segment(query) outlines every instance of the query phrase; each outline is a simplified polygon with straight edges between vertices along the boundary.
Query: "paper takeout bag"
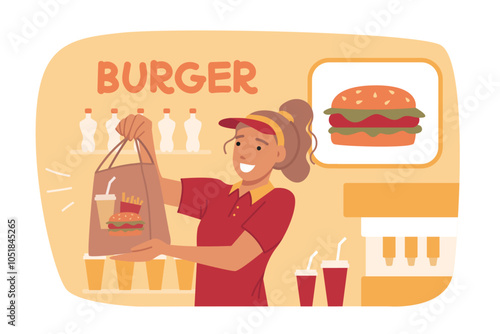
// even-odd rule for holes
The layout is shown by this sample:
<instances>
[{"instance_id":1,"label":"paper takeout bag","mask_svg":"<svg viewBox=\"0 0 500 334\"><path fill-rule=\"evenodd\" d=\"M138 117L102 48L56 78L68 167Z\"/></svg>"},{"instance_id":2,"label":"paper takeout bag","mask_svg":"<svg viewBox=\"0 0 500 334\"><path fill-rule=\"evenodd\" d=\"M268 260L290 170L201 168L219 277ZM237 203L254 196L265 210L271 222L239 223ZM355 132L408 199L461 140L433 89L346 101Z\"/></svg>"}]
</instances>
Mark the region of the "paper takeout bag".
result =
<instances>
[{"instance_id":1,"label":"paper takeout bag","mask_svg":"<svg viewBox=\"0 0 500 334\"><path fill-rule=\"evenodd\" d=\"M149 156L151 162L146 163L142 161L139 154L139 162L125 165L114 166L115 161L128 140L124 139L103 159L95 173L93 186L89 238L89 256L97 256L119 254L129 252L131 247L154 238L170 243L170 237L158 172L150 153L140 140L135 143L138 150L144 149ZM144 229L141 235L135 236L110 236L107 229L101 229L100 224L97 204L94 199L97 194L105 194L108 183L113 177L117 177L110 188L110 194L115 194L116 198L114 206L114 213L120 212L120 204L123 191L129 196L139 197L144 201L140 210L139 214L144 222ZM103 166L116 150L116 154L106 170Z\"/></svg>"}]
</instances>

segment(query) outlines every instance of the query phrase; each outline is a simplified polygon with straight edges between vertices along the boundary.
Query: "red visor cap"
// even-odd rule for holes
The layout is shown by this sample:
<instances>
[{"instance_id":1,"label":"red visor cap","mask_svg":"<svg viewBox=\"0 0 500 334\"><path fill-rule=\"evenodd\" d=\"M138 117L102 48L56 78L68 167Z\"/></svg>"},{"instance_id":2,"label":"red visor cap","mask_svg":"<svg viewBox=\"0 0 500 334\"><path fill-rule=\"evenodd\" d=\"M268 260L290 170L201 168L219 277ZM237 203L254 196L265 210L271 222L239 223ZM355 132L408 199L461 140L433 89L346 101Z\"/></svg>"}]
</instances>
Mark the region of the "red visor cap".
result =
<instances>
[{"instance_id":1,"label":"red visor cap","mask_svg":"<svg viewBox=\"0 0 500 334\"><path fill-rule=\"evenodd\" d=\"M228 128L235 129L240 122L255 129L260 132L266 134L272 135L276 135L275 131L273 130L271 126L263 122L256 120L245 118L226 118L219 121L219 125L223 127Z\"/></svg>"}]
</instances>

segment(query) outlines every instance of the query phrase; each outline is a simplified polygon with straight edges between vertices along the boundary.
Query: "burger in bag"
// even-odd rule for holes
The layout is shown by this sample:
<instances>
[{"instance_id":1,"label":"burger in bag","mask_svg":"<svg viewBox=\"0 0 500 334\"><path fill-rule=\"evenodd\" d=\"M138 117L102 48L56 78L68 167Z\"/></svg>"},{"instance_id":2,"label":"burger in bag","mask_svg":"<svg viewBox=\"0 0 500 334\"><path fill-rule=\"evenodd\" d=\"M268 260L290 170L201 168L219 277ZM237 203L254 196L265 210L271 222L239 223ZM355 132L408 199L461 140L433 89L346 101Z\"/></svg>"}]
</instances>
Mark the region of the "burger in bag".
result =
<instances>
[{"instance_id":1,"label":"burger in bag","mask_svg":"<svg viewBox=\"0 0 500 334\"><path fill-rule=\"evenodd\" d=\"M139 162L115 166L116 160L128 140L123 139L102 161L95 172L93 187L89 234L89 256L101 256L128 253L132 247L151 239L159 239L170 244L170 237L158 171L150 154L140 140L136 140L136 145L144 149L148 153L149 161L144 162L138 153ZM131 194L131 198L141 198L140 202L131 200L125 201L115 201L111 215L101 222L99 217L98 204L96 200L96 195L105 194L108 190L116 198L118 194ZM107 168L103 167L111 156L114 156ZM114 178L111 188L107 190L108 182Z\"/></svg>"}]
</instances>

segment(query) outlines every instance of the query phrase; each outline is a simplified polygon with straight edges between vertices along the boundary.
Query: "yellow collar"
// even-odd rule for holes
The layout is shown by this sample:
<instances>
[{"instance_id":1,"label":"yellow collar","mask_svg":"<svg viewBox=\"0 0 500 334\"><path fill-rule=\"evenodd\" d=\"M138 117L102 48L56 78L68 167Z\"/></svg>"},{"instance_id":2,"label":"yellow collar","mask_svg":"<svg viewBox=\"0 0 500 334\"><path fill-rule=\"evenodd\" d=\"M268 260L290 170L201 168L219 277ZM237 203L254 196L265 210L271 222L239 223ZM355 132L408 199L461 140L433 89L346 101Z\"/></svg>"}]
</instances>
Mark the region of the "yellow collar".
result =
<instances>
[{"instance_id":1,"label":"yellow collar","mask_svg":"<svg viewBox=\"0 0 500 334\"><path fill-rule=\"evenodd\" d=\"M274 186L270 183L272 182L268 182L267 184L251 190L248 192L250 192L252 204L253 204L270 192L270 191L274 189ZM232 186L231 190L230 190L229 194L233 193L235 190L239 189L242 183L242 181L240 181Z\"/></svg>"}]
</instances>

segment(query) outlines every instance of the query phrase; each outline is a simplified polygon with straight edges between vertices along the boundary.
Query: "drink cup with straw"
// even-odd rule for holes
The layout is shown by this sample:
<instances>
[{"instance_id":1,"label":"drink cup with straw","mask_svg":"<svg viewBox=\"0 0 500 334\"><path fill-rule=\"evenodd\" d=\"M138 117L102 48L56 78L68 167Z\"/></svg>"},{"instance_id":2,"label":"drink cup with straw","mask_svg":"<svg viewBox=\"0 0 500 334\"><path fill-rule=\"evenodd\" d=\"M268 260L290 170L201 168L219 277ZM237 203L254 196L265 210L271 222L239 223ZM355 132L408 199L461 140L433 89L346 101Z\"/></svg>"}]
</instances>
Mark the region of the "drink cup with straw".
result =
<instances>
[{"instance_id":1,"label":"drink cup with straw","mask_svg":"<svg viewBox=\"0 0 500 334\"><path fill-rule=\"evenodd\" d=\"M344 298L345 288L347 273L349 266L348 261L344 261L340 260L341 246L346 240L345 236L338 244L337 249L336 260L330 260L322 261L321 267L323 268L324 279L328 306L343 306L343 302Z\"/></svg>"},{"instance_id":2,"label":"drink cup with straw","mask_svg":"<svg viewBox=\"0 0 500 334\"><path fill-rule=\"evenodd\" d=\"M100 225L101 229L107 229L107 224L106 224L110 217L114 212L116 197L114 194L110 194L111 184L117 179L114 175L108 183L107 188L105 194L97 194L94 198L97 204L98 213L99 217Z\"/></svg>"},{"instance_id":3,"label":"drink cup with straw","mask_svg":"<svg viewBox=\"0 0 500 334\"><path fill-rule=\"evenodd\" d=\"M317 271L310 269L312 264L313 258L319 253L316 251L310 256L309 260L308 265L306 270L296 270L295 274L297 279L299 294L300 306L312 306L314 297L315 285L317 275Z\"/></svg>"},{"instance_id":4,"label":"drink cup with straw","mask_svg":"<svg viewBox=\"0 0 500 334\"><path fill-rule=\"evenodd\" d=\"M310 256L307 268L307 270L310 270L310 266L311 268L313 258L318 254L318 251L316 251Z\"/></svg>"},{"instance_id":5,"label":"drink cup with straw","mask_svg":"<svg viewBox=\"0 0 500 334\"><path fill-rule=\"evenodd\" d=\"M340 259L340 253L342 244L346 241L346 237L344 237L338 244L337 248L336 261L339 261Z\"/></svg>"},{"instance_id":6,"label":"drink cup with straw","mask_svg":"<svg viewBox=\"0 0 500 334\"><path fill-rule=\"evenodd\" d=\"M112 183L117 179L115 178L117 177L113 176L108 183L106 191L106 195L109 195L110 190Z\"/></svg>"}]
</instances>

